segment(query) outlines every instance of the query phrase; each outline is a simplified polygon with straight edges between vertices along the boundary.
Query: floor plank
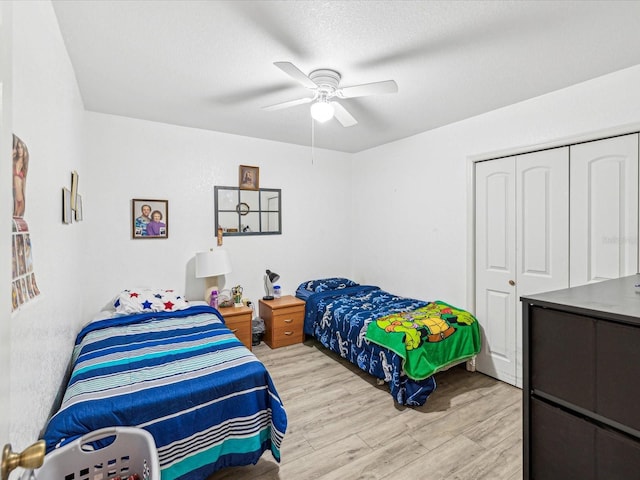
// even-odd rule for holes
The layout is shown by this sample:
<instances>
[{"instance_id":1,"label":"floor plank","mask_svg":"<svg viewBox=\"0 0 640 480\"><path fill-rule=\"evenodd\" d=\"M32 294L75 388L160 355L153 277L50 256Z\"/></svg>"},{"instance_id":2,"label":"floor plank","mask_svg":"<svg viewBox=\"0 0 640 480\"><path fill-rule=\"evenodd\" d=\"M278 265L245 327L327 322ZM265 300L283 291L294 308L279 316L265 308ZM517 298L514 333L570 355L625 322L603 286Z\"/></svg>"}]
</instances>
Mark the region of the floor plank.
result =
<instances>
[{"instance_id":1,"label":"floor plank","mask_svg":"<svg viewBox=\"0 0 640 480\"><path fill-rule=\"evenodd\" d=\"M225 469L210 476L208 480L304 480L369 479L400 478L408 480L514 480L522 477L522 391L479 373L468 372L461 366L436 374L437 388L424 406L415 408L399 406L393 400L386 385L378 386L374 378L325 349L314 340L308 340L303 343L273 350L263 343L253 348L254 352L267 366L287 411L289 424L281 450L282 461L279 465L268 452L254 465Z\"/></svg>"}]
</instances>

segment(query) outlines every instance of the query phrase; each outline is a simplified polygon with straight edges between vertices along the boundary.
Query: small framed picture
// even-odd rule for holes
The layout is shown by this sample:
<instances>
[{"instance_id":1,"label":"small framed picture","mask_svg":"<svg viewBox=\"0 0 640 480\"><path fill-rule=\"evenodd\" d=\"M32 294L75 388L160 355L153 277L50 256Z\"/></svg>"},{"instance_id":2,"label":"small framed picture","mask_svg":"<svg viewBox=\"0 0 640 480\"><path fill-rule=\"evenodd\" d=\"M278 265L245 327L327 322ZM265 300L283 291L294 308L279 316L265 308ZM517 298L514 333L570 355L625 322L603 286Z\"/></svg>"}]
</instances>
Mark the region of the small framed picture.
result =
<instances>
[{"instance_id":1,"label":"small framed picture","mask_svg":"<svg viewBox=\"0 0 640 480\"><path fill-rule=\"evenodd\" d=\"M68 224L72 223L71 191L63 186L62 191L62 220L64 224Z\"/></svg>"},{"instance_id":2,"label":"small framed picture","mask_svg":"<svg viewBox=\"0 0 640 480\"><path fill-rule=\"evenodd\" d=\"M168 238L168 200L132 199L132 239L138 239Z\"/></svg>"},{"instance_id":3,"label":"small framed picture","mask_svg":"<svg viewBox=\"0 0 640 480\"><path fill-rule=\"evenodd\" d=\"M79 177L77 171L73 171L72 173L71 180L71 209L75 211L76 209L77 202L78 184Z\"/></svg>"},{"instance_id":4,"label":"small framed picture","mask_svg":"<svg viewBox=\"0 0 640 480\"><path fill-rule=\"evenodd\" d=\"M259 167L240 165L239 170L239 188L249 190L259 190Z\"/></svg>"},{"instance_id":5,"label":"small framed picture","mask_svg":"<svg viewBox=\"0 0 640 480\"><path fill-rule=\"evenodd\" d=\"M82 198L80 194L77 194L76 201L75 216L75 220L80 222L83 218L82 207Z\"/></svg>"}]
</instances>

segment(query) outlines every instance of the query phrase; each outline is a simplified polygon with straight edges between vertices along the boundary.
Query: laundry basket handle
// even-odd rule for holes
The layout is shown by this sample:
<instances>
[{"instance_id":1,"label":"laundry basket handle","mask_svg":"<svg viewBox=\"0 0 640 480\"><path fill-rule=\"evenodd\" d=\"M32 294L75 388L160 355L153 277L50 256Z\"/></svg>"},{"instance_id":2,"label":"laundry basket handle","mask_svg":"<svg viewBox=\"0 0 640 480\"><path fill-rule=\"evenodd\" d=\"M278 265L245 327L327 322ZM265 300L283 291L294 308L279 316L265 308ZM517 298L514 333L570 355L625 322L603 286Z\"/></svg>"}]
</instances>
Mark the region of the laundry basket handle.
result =
<instances>
[{"instance_id":1,"label":"laundry basket handle","mask_svg":"<svg viewBox=\"0 0 640 480\"><path fill-rule=\"evenodd\" d=\"M118 427L107 427L89 433L81 437L79 442L81 446L87 443L93 442L112 436L117 436L118 432Z\"/></svg>"}]
</instances>

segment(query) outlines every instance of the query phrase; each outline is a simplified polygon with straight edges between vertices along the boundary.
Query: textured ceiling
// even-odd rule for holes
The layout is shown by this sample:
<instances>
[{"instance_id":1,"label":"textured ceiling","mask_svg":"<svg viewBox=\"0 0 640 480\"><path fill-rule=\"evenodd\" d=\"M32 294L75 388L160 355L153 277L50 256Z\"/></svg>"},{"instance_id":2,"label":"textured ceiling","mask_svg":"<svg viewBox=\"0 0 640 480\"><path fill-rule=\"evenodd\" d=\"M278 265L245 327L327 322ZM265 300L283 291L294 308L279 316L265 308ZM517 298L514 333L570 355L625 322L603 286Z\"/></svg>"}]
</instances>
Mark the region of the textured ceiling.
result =
<instances>
[{"instance_id":1,"label":"textured ceiling","mask_svg":"<svg viewBox=\"0 0 640 480\"><path fill-rule=\"evenodd\" d=\"M76 75L86 110L310 146L313 132L308 104L277 111L264 111L261 107L311 95L308 90L273 65L277 61L290 61L306 74L317 68L331 68L341 72L343 86L393 79L398 83L399 93L340 100L359 123L346 129L335 120L315 125L314 146L348 152L357 152L540 95L640 63L640 1L136 1L52 1Z\"/></svg>"}]
</instances>

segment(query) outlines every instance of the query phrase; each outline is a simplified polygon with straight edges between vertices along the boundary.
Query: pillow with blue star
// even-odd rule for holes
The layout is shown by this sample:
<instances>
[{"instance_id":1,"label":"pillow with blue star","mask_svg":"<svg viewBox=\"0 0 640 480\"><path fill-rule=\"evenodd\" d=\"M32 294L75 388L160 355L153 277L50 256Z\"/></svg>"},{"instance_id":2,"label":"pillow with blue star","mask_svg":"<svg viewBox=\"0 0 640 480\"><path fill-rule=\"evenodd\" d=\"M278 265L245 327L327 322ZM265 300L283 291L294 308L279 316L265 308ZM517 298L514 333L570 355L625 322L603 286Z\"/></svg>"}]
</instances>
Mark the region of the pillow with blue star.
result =
<instances>
[{"instance_id":1,"label":"pillow with blue star","mask_svg":"<svg viewBox=\"0 0 640 480\"><path fill-rule=\"evenodd\" d=\"M182 294L172 289L134 288L136 289L124 289L115 299L113 305L117 313L124 314L129 314L149 312L167 312L185 309L190 306Z\"/></svg>"}]
</instances>

